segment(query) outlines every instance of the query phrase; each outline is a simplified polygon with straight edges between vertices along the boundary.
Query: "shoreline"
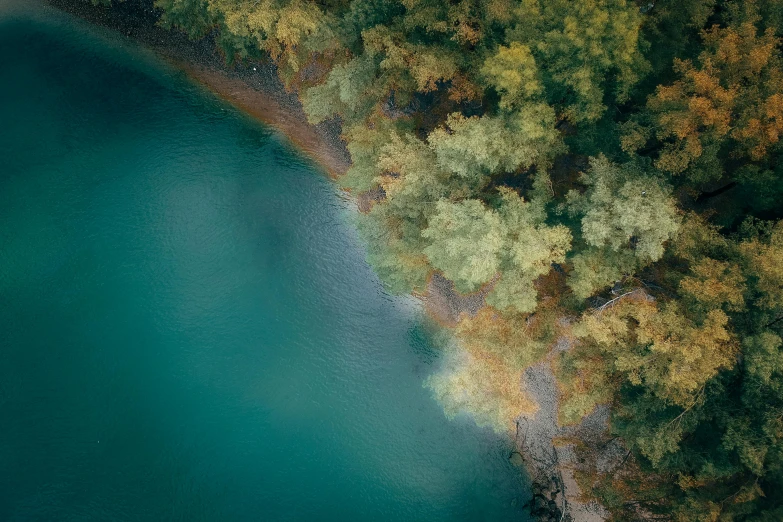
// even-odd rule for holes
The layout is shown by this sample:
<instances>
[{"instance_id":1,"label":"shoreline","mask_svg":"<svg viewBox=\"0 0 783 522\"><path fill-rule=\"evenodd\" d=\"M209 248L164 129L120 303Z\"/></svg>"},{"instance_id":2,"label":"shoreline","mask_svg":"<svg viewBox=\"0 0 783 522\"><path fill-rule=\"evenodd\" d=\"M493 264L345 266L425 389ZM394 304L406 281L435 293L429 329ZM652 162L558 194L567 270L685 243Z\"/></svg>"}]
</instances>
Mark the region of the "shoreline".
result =
<instances>
[{"instance_id":1,"label":"shoreline","mask_svg":"<svg viewBox=\"0 0 783 522\"><path fill-rule=\"evenodd\" d=\"M341 122L336 117L316 125L308 122L296 92L287 92L278 77L275 64L270 60L228 66L209 37L194 41L180 31L161 28L155 22L157 18L155 9L142 11L140 7L128 5L130 0L112 7L94 6L86 0L42 0L43 3L90 23L110 30L121 36L137 42L177 69L182 71L191 79L242 112L282 133L299 149L316 162L333 179L337 179L352 166L347 144L343 139ZM425 313L439 325L449 328L455 326L463 313L473 318L485 304L485 299L494 282L472 294L462 295L457 292L453 284L436 271L429 277L425 292L412 296L422 303ZM372 205L363 194L351 194L360 212L368 212Z\"/></svg>"},{"instance_id":2,"label":"shoreline","mask_svg":"<svg viewBox=\"0 0 783 522\"><path fill-rule=\"evenodd\" d=\"M156 10L143 8L130 1L110 7L93 6L84 0L42 0L45 4L90 23L110 30L140 44L237 109L281 132L335 180L352 165L339 119L331 119L315 126L308 122L296 92L286 91L271 60L227 66L210 37L194 41L180 31L164 29L156 25ZM538 412L519 418L517 437L509 436L517 448L508 456L512 464L523 467L531 482L532 498L526 509L535 520L549 521L600 522L608 516L599 504L584 501L573 474L578 465L571 445L559 446L555 439L567 435L594 439L608 420L606 410L590 417L578 427L559 428L556 421L558 399L557 386L550 365L551 355L563 346L554 349L547 358L524 372L519 386L539 404ZM435 272L429 276L425 294L412 296L422 303L423 311L440 326L452 328L463 313L473 318L485 304L485 297L492 285L464 297L456 292L454 284ZM360 193L352 196L360 212L369 210ZM591 436L585 437L580 428L591 425ZM520 441L519 430L523 425L525 434Z\"/></svg>"},{"instance_id":3,"label":"shoreline","mask_svg":"<svg viewBox=\"0 0 783 522\"><path fill-rule=\"evenodd\" d=\"M40 0L45 4L90 23L113 31L119 36L135 41L150 50L173 67L185 73L190 79L247 115L281 132L299 149L316 162L332 179L336 179L350 169L351 161L346 142L342 137L342 125L337 117L316 125L308 122L296 91L288 92L278 78L275 64L270 60L245 64L227 65L209 36L195 42L180 31L161 28L155 22L157 18L154 8L141 13L139 6L129 6L130 0L111 7L94 6L87 0ZM463 313L473 318L485 304L485 298L494 282L472 294L464 295L457 293L453 283L447 280L437 271L428 278L425 293L412 295L422 303L426 313L440 325L449 328L455 326ZM373 203L364 194L351 194L359 212L368 212Z\"/></svg>"}]
</instances>

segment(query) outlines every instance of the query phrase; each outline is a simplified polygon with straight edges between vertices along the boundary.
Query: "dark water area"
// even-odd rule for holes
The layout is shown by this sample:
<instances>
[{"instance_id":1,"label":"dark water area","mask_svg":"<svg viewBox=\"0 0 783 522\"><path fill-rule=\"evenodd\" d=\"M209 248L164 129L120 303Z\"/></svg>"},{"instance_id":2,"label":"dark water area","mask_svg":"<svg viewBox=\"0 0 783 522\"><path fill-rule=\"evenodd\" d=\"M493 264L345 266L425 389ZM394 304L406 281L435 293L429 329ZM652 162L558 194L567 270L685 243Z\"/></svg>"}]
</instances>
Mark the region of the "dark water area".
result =
<instances>
[{"instance_id":1,"label":"dark water area","mask_svg":"<svg viewBox=\"0 0 783 522\"><path fill-rule=\"evenodd\" d=\"M352 207L327 178L282 137L230 108L142 50L60 14L36 10L30 15L0 11L0 471L0 521L172 520L195 521L272 520L382 520L481 521L524 520L525 477L507 461L511 443L461 418L450 422L422 384L439 362L420 308L409 299L388 297L368 265L351 223Z\"/></svg>"}]
</instances>

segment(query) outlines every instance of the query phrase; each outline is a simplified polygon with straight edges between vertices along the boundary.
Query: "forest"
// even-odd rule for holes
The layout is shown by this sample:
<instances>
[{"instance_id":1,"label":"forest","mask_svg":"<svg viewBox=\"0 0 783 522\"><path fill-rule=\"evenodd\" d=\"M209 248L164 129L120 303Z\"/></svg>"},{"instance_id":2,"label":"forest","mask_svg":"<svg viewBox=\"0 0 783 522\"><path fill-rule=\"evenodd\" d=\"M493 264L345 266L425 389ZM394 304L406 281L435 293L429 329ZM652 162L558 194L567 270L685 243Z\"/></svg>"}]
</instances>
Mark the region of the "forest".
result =
<instances>
[{"instance_id":1,"label":"forest","mask_svg":"<svg viewBox=\"0 0 783 522\"><path fill-rule=\"evenodd\" d=\"M586 490L611 511L612 520L735 521L783 521L783 118L783 0L156 0L163 26L179 28L193 38L212 37L228 61L272 58L286 87L298 92L311 123L339 117L353 164L337 182L353 195L372 194L373 205L357 219L370 261L392 293L423 293L432 274L439 271L462 295L485 290L487 306L474 317L464 316L454 330L467 355L457 369L427 382L448 413L469 412L479 425L513 432L516 417L533 407L518 386L524 369L548 356L559 338L572 345L551 358L560 393L559 421L574 425L601 404L611 405L610 436L621 440L628 453L619 468L602 472L599 465L579 477Z\"/></svg>"}]
</instances>

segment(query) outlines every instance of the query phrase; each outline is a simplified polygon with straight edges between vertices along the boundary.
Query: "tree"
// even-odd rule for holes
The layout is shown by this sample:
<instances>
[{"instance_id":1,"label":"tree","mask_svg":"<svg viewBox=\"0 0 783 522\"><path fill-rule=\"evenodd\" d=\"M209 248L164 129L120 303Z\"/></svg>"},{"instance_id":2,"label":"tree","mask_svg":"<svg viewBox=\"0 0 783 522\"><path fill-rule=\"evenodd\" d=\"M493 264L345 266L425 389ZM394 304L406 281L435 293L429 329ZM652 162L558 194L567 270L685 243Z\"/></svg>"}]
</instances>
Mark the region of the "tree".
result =
<instances>
[{"instance_id":1,"label":"tree","mask_svg":"<svg viewBox=\"0 0 783 522\"><path fill-rule=\"evenodd\" d=\"M655 166L672 174L686 173L693 181L700 182L720 178L724 172L723 149L729 149L729 155L753 162L761 162L778 145L783 127L783 66L779 50L780 40L771 27L760 34L751 15L749 20L737 21L724 28L715 26L702 33L705 48L699 55L697 64L690 60L675 60L675 69L680 78L670 85L660 86L648 102L656 137L663 144Z\"/></svg>"},{"instance_id":2,"label":"tree","mask_svg":"<svg viewBox=\"0 0 783 522\"><path fill-rule=\"evenodd\" d=\"M626 384L639 388L665 405L689 409L699 400L705 386L721 370L733 367L739 346L728 328L728 316L718 309L709 310L701 323L696 323L676 301L659 305L640 292L635 296L629 296L595 312L587 312L573 331L587 345L588 361L600 356L601 363L585 366L587 370L606 373L604 377L582 377L605 387L614 382L616 387ZM654 462L658 462L666 452L674 452L682 432L672 439L673 433L653 432L637 440L642 453ZM578 408L582 413L588 408L585 404Z\"/></svg>"},{"instance_id":3,"label":"tree","mask_svg":"<svg viewBox=\"0 0 783 522\"><path fill-rule=\"evenodd\" d=\"M374 57L366 55L362 55L351 60L344 64L335 65L329 73L324 83L311 87L304 92L302 99L303 105L309 121L315 124L339 114L351 121L361 121L368 115L374 104L372 99L365 94L371 89L376 76L377 64Z\"/></svg>"},{"instance_id":4,"label":"tree","mask_svg":"<svg viewBox=\"0 0 783 522\"><path fill-rule=\"evenodd\" d=\"M637 4L623 0L590 0L579 2L564 0L536 1L519 2L515 11L515 26L508 33L509 40L528 45L542 68L548 99L562 107L564 116L574 122L598 121L606 109L605 99L622 102L627 99L631 89L649 68L641 52L640 30L642 19Z\"/></svg>"},{"instance_id":5,"label":"tree","mask_svg":"<svg viewBox=\"0 0 783 522\"><path fill-rule=\"evenodd\" d=\"M750 273L754 279L758 297L757 304L764 310L776 312L783 312L783 262L783 221L779 221L772 229L766 242L757 238L743 243L740 248L746 259Z\"/></svg>"},{"instance_id":6,"label":"tree","mask_svg":"<svg viewBox=\"0 0 783 522\"><path fill-rule=\"evenodd\" d=\"M518 312L533 312L537 305L537 292L533 283L539 277L548 273L553 263L563 263L571 244L571 234L567 227L561 225L549 226L545 224L546 215L544 209L534 203L526 202L510 189L501 189L501 204L499 212L504 231L504 243L500 256L501 276L487 297L487 304L501 310L513 309Z\"/></svg>"},{"instance_id":7,"label":"tree","mask_svg":"<svg viewBox=\"0 0 783 522\"><path fill-rule=\"evenodd\" d=\"M744 307L745 277L741 272L740 267L734 264L705 257L700 260L691 267L692 275L688 275L680 281L680 288L681 294L690 298L694 303L693 307L700 307L706 309L716 309L724 307L728 310L740 312Z\"/></svg>"},{"instance_id":8,"label":"tree","mask_svg":"<svg viewBox=\"0 0 783 522\"><path fill-rule=\"evenodd\" d=\"M654 176L647 175L632 165L617 166L602 156L591 159L589 171L582 176L580 181L589 188L582 194L572 190L568 195L570 212L575 215L582 214L581 225L582 238L590 248L574 258L574 272L571 285L578 297L585 297L618 279L621 274L630 273L641 267L658 260L663 256L665 243L675 236L681 223L680 213L665 184Z\"/></svg>"},{"instance_id":9,"label":"tree","mask_svg":"<svg viewBox=\"0 0 783 522\"><path fill-rule=\"evenodd\" d=\"M521 372L511 368L491 356L477 358L467 351L458 347L452 347L448 352L444 366L425 381L425 385L432 390L435 397L443 406L447 416L452 418L459 414L470 414L478 426L491 428L495 431L502 434L513 432L516 419L523 413L530 414L536 411L537 406L520 392L521 380Z\"/></svg>"},{"instance_id":10,"label":"tree","mask_svg":"<svg viewBox=\"0 0 783 522\"><path fill-rule=\"evenodd\" d=\"M437 202L436 213L430 220L428 227L421 234L432 242L423 250L433 266L443 272L445 276L454 282L457 289L464 293L475 291L478 287L487 282L496 274L500 266L499 254L503 246L502 221L496 212L489 210L478 200L466 200L455 203L443 200Z\"/></svg>"},{"instance_id":11,"label":"tree","mask_svg":"<svg viewBox=\"0 0 783 522\"><path fill-rule=\"evenodd\" d=\"M541 103L524 105L518 112L497 117L487 116L466 118L458 114L450 114L444 127L435 129L429 136L428 140L437 157L440 166L464 177L479 180L484 176L529 167L534 164L546 163L553 155L561 150L561 142L555 127L555 112L549 107Z\"/></svg>"},{"instance_id":12,"label":"tree","mask_svg":"<svg viewBox=\"0 0 783 522\"><path fill-rule=\"evenodd\" d=\"M240 37L253 42L278 62L283 77L289 77L310 61L312 53L317 53L336 48L338 44L336 34L330 29L336 25L336 21L332 14L321 10L316 3L299 0L260 0L255 2L228 0L209 0L209 9L213 16L220 18L225 31L236 37Z\"/></svg>"},{"instance_id":13,"label":"tree","mask_svg":"<svg viewBox=\"0 0 783 522\"><path fill-rule=\"evenodd\" d=\"M436 214L429 220L429 226L421 235L432 242L424 250L431 263L453 281L460 292L471 292L499 276L487 298L487 303L501 310L513 309L519 312L530 312L535 309L537 293L533 283L536 278L549 272L552 263L564 261L566 252L570 246L571 234L565 226L545 226L543 209L525 201L510 189L501 189L499 210L488 209L478 200L465 200L457 203L438 201Z\"/></svg>"},{"instance_id":14,"label":"tree","mask_svg":"<svg viewBox=\"0 0 783 522\"><path fill-rule=\"evenodd\" d=\"M213 27L217 24L217 18L209 10L208 0L155 0L155 6L163 12L159 23L165 27L178 27L184 29L191 38L196 38L204 36Z\"/></svg>"},{"instance_id":15,"label":"tree","mask_svg":"<svg viewBox=\"0 0 783 522\"><path fill-rule=\"evenodd\" d=\"M663 256L665 242L672 238L679 228L680 218L676 205L663 183L653 177L645 177L629 168L618 168L602 157L591 161L591 168L582 181L589 186L588 194L589 206L582 220L582 234L588 244L597 247L607 247L613 250L630 249L641 262L651 262L659 259Z\"/></svg>"},{"instance_id":16,"label":"tree","mask_svg":"<svg viewBox=\"0 0 783 522\"><path fill-rule=\"evenodd\" d=\"M535 59L529 46L513 41L508 47L500 46L496 54L486 60L482 69L483 75L487 78L487 82L501 94L500 108L510 109L529 100L537 100L543 92L543 86Z\"/></svg>"}]
</instances>

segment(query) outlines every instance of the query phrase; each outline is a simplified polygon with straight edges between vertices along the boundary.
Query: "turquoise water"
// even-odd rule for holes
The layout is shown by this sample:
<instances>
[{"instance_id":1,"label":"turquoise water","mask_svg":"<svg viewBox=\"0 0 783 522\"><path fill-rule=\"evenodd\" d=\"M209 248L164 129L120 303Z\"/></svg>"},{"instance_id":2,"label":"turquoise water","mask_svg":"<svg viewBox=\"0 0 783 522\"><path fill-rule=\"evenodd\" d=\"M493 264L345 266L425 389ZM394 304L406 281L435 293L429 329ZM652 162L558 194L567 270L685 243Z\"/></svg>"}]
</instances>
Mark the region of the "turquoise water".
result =
<instances>
[{"instance_id":1,"label":"turquoise water","mask_svg":"<svg viewBox=\"0 0 783 522\"><path fill-rule=\"evenodd\" d=\"M508 462L509 443L465 419L448 421L421 382L439 364L420 310L411 300L387 296L366 262L350 221L353 210L332 183L280 136L229 108L140 50L60 15L37 15L36 20L15 16L0 22L0 432L0 521L143 520L223 521L232 520L523 520L524 476Z\"/></svg>"}]
</instances>

